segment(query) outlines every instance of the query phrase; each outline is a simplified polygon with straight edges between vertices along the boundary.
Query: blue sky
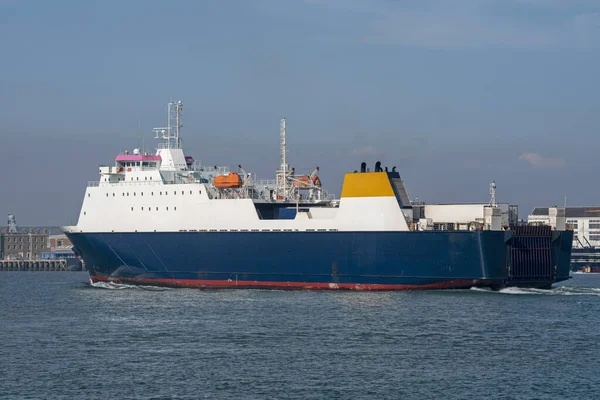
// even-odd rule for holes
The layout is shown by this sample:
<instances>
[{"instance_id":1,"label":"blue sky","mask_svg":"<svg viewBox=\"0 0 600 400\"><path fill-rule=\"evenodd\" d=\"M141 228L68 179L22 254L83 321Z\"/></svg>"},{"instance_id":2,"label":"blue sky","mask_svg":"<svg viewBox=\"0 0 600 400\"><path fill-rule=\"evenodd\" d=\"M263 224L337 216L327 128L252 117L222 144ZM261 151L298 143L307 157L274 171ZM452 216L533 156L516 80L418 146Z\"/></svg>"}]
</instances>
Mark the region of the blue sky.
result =
<instances>
[{"instance_id":1,"label":"blue sky","mask_svg":"<svg viewBox=\"0 0 600 400\"><path fill-rule=\"evenodd\" d=\"M187 153L209 164L236 166L240 163L265 178L272 178L278 163L278 119L287 117L290 164L307 172L319 164L323 183L331 192L339 193L344 172L357 169L361 161L398 167L411 196L430 203L488 201L488 182L496 180L499 200L519 204L522 217L534 207L557 204L592 205L600 203L597 168L600 118L600 1L572 0L355 1L351 0L163 1L34 1L0 0L0 140L0 164L5 172L0 199L0 214L15 213L21 225L54 225L75 223L87 181L97 180L97 165L112 163L117 152L138 146L142 136L147 149L154 145L150 128L164 124L166 102L181 99L184 103L184 144Z\"/></svg>"}]
</instances>

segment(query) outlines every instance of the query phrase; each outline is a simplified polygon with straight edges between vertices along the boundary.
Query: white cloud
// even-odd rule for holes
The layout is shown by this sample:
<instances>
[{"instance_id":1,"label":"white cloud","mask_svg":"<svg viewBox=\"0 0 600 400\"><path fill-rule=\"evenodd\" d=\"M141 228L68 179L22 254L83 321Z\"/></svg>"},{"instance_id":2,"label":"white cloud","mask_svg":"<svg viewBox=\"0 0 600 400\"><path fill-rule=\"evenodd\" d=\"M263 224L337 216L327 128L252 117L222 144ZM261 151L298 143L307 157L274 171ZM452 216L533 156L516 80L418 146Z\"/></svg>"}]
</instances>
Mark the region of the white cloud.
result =
<instances>
[{"instance_id":1,"label":"white cloud","mask_svg":"<svg viewBox=\"0 0 600 400\"><path fill-rule=\"evenodd\" d=\"M526 152L519 155L519 159L528 162L532 167L537 168L560 168L565 166L565 160L559 158L555 158L545 157L537 153Z\"/></svg>"},{"instance_id":2,"label":"white cloud","mask_svg":"<svg viewBox=\"0 0 600 400\"><path fill-rule=\"evenodd\" d=\"M471 49L496 47L526 49L554 49L558 48L595 49L600 48L600 2L588 0L463 0L457 2L450 2L442 0L390 2L335 0L305 0L324 7L341 9L354 12L363 22L364 40L369 43L444 49Z\"/></svg>"}]
</instances>

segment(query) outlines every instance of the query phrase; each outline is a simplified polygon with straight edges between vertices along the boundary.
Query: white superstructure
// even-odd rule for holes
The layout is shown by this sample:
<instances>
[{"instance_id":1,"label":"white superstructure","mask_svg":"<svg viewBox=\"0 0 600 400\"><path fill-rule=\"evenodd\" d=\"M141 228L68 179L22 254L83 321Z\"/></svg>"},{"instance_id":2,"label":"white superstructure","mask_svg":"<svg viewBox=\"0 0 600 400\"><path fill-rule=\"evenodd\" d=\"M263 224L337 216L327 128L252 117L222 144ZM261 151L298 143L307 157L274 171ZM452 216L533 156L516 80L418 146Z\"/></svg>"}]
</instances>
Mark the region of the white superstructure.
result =
<instances>
[{"instance_id":1,"label":"white superstructure","mask_svg":"<svg viewBox=\"0 0 600 400\"><path fill-rule=\"evenodd\" d=\"M181 137L183 106L181 102L170 102L168 106L167 126L153 129L160 142L154 154L143 153L138 149L117 155L114 166L100 166L100 180L88 183L77 225L62 228L67 232L157 232L204 231L376 231L500 229L507 225L506 211L495 203L495 183L490 204L462 205L425 205L416 215L399 174L394 169L389 173L384 171L378 161L373 172L366 172L364 162L360 173L346 174L341 199L336 201L322 189L317 166L311 174L299 175L288 165L285 118L281 120L280 130L281 162L274 181L259 181L239 165L239 174L224 167L201 165L183 151Z\"/></svg>"},{"instance_id":2,"label":"white superstructure","mask_svg":"<svg viewBox=\"0 0 600 400\"><path fill-rule=\"evenodd\" d=\"M142 153L137 149L117 155L114 166L100 166L100 180L88 183L77 226L65 227L68 232L161 232L184 231L243 231L270 230L274 231L407 230L408 226L394 197L333 199L323 191L317 175L318 168L310 175L294 176L294 168L289 168L286 161L285 120L281 122L281 164L276 181L259 181L240 167L241 173L230 172L226 167L201 166L183 152L181 144L182 102L168 104L168 126L154 129L157 139L161 140L155 154ZM259 204L298 207L295 219L265 219L260 214Z\"/></svg>"}]
</instances>

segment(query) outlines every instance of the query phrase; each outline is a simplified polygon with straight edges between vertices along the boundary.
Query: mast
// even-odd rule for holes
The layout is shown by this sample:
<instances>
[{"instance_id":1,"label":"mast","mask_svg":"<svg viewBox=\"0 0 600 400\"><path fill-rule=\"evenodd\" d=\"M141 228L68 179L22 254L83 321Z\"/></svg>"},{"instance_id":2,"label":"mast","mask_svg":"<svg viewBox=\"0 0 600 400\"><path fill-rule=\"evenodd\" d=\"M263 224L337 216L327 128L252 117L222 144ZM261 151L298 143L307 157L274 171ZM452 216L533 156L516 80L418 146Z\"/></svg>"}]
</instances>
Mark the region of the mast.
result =
<instances>
[{"instance_id":1,"label":"mast","mask_svg":"<svg viewBox=\"0 0 600 400\"><path fill-rule=\"evenodd\" d=\"M496 185L494 180L490 185L490 194L491 198L489 204L489 206L496 207Z\"/></svg>"},{"instance_id":2,"label":"mast","mask_svg":"<svg viewBox=\"0 0 600 400\"><path fill-rule=\"evenodd\" d=\"M288 166L286 160L286 121L284 117L280 122L280 145L281 161L281 165L280 169L281 177L280 182L282 195L285 201L287 189L286 185L287 177L287 172Z\"/></svg>"},{"instance_id":3,"label":"mast","mask_svg":"<svg viewBox=\"0 0 600 400\"><path fill-rule=\"evenodd\" d=\"M181 128L183 127L182 120L182 113L183 105L181 101L175 102L169 102L167 108L167 126L165 127L153 128L156 134L156 139L166 140L166 148L181 148Z\"/></svg>"}]
</instances>

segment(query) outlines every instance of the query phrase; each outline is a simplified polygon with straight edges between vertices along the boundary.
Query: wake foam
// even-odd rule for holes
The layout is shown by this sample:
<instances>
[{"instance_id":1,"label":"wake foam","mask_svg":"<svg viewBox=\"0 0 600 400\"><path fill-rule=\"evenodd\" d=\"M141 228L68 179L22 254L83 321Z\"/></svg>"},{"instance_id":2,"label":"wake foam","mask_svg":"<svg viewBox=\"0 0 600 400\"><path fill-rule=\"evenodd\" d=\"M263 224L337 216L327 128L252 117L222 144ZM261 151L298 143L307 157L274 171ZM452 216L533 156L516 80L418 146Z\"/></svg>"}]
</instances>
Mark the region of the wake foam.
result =
<instances>
[{"instance_id":1,"label":"wake foam","mask_svg":"<svg viewBox=\"0 0 600 400\"><path fill-rule=\"evenodd\" d=\"M579 295L588 296L600 296L600 288L593 288L575 287L562 286L551 289L542 289L528 288L510 287L501 289L496 291L486 288L480 288L474 287L469 290L479 292L503 294L516 295L552 295L575 296Z\"/></svg>"},{"instance_id":2,"label":"wake foam","mask_svg":"<svg viewBox=\"0 0 600 400\"><path fill-rule=\"evenodd\" d=\"M169 288L163 287L152 286L134 285L112 282L97 282L93 283L90 279L89 286L96 289L117 290L133 289L137 290L160 291L164 291L169 290Z\"/></svg>"}]
</instances>

